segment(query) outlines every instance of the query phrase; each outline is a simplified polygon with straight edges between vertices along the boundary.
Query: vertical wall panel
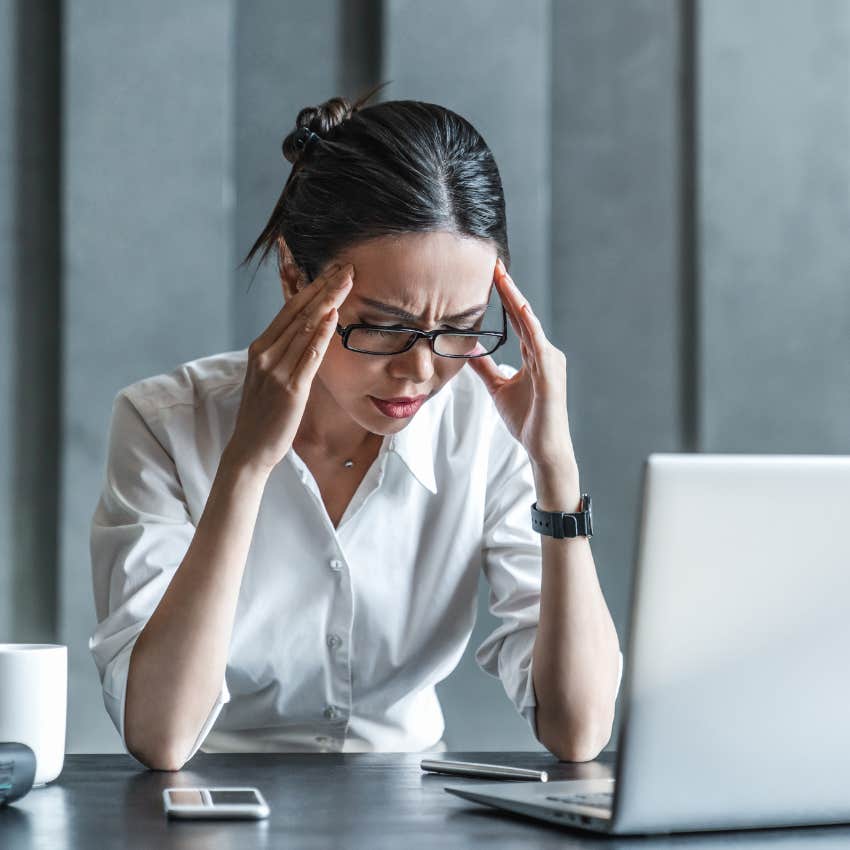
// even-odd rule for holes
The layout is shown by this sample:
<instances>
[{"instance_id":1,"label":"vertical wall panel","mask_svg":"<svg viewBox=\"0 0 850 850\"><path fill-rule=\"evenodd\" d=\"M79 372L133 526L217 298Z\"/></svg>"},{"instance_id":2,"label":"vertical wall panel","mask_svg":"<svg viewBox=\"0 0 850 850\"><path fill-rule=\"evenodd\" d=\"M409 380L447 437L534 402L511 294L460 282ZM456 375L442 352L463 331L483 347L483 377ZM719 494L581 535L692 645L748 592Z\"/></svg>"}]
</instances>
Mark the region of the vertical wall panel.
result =
<instances>
[{"instance_id":1,"label":"vertical wall panel","mask_svg":"<svg viewBox=\"0 0 850 850\"><path fill-rule=\"evenodd\" d=\"M71 646L71 698L69 712L69 751L96 751L118 742L103 707L98 678L86 644L94 623L88 542L89 524L101 486L111 403L118 388L143 377L173 368L181 362L230 348L233 275L232 226L232 95L234 28L229 0L158 0L141 4L65 3L64 64L64 336L61 636Z\"/></svg>"},{"instance_id":2,"label":"vertical wall panel","mask_svg":"<svg viewBox=\"0 0 850 850\"><path fill-rule=\"evenodd\" d=\"M347 86L340 86L338 45L341 35L339 0L301 0L287 4L283 15L278 0L255 0L236 5L237 58L235 70L236 162L236 262L240 263L265 225L292 167L281 152L282 139L294 128L297 114L302 108L315 105L337 95L354 95ZM262 267L239 268L234 296L234 339L236 347L245 347L264 330L284 304L281 287L273 254ZM350 3L351 10L362 4Z\"/></svg>"},{"instance_id":3,"label":"vertical wall panel","mask_svg":"<svg viewBox=\"0 0 850 850\"><path fill-rule=\"evenodd\" d=\"M548 316L549 114L550 61L549 44L551 10L548 2L514 3L502 0L488 4L485 14L480 3L468 0L421 3L410 0L386 0L384 16L384 55L383 78L393 81L382 94L388 99L415 99L438 103L461 113L481 132L494 154L504 184L513 276L541 316ZM539 746L504 694L500 683L486 676L474 663L474 650L496 624L487 609L486 589L481 585L479 619L468 650L457 670L439 690L447 722L446 741L450 748L531 748ZM519 352L514 339L497 360L519 365Z\"/></svg>"},{"instance_id":4,"label":"vertical wall panel","mask_svg":"<svg viewBox=\"0 0 850 850\"><path fill-rule=\"evenodd\" d=\"M59 319L59 28L58 3L47 0L0 3L0 298L0 641L47 642L56 639L56 567L58 456L58 365L61 334Z\"/></svg>"},{"instance_id":5,"label":"vertical wall panel","mask_svg":"<svg viewBox=\"0 0 850 850\"><path fill-rule=\"evenodd\" d=\"M13 484L15 359L14 334L16 314L14 281L16 272L15 253L16 220L14 188L16 124L14 118L16 91L18 84L15 61L15 5L3 1L0 5L0 624L0 641L11 641L16 638L11 619L14 608L13 600L14 560L12 509L15 497Z\"/></svg>"},{"instance_id":6,"label":"vertical wall panel","mask_svg":"<svg viewBox=\"0 0 850 850\"><path fill-rule=\"evenodd\" d=\"M597 534L593 541L593 557L624 648L642 459L651 451L682 449L681 399L679 205L680 140L679 63L680 7L674 0L620 4L570 0L554 4L552 286L553 336L568 357L568 397L572 432L584 486L593 493Z\"/></svg>"},{"instance_id":7,"label":"vertical wall panel","mask_svg":"<svg viewBox=\"0 0 850 850\"><path fill-rule=\"evenodd\" d=\"M850 4L841 0L820 0L816 3L713 0L699 3L700 147L701 312L702 318L703 449L715 451L850 452Z\"/></svg>"}]
</instances>

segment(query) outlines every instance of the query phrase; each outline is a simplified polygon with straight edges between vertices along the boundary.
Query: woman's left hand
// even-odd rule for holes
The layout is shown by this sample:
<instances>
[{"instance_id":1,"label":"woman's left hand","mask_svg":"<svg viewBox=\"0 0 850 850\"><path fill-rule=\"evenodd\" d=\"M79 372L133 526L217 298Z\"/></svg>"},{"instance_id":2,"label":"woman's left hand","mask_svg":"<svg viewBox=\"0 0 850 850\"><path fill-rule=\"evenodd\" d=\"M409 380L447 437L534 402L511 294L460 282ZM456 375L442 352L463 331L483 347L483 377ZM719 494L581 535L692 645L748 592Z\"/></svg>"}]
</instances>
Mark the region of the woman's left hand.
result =
<instances>
[{"instance_id":1,"label":"woman's left hand","mask_svg":"<svg viewBox=\"0 0 850 850\"><path fill-rule=\"evenodd\" d=\"M519 339L523 363L519 371L508 379L501 374L491 356L469 359L468 364L481 377L510 433L525 447L533 466L540 470L560 472L575 470L576 464L570 433L567 406L567 357L546 338L540 322L499 259L494 274L496 286L513 328Z\"/></svg>"}]
</instances>

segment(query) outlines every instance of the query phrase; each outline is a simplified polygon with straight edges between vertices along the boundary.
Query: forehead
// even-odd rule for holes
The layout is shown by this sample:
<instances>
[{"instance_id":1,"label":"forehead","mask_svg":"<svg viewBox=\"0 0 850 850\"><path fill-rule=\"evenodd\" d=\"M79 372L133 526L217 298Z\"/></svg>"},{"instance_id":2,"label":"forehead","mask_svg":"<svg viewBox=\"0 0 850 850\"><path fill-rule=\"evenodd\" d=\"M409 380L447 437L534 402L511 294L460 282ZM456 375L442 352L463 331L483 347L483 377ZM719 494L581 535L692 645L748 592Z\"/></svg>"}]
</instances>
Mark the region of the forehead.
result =
<instances>
[{"instance_id":1,"label":"forehead","mask_svg":"<svg viewBox=\"0 0 850 850\"><path fill-rule=\"evenodd\" d=\"M355 300L359 295L401 307L416 315L439 315L457 313L479 303L486 303L491 287L497 254L493 243L441 231L432 233L419 233L377 238L357 245L342 253L336 260L355 264L355 280L351 295Z\"/></svg>"}]
</instances>

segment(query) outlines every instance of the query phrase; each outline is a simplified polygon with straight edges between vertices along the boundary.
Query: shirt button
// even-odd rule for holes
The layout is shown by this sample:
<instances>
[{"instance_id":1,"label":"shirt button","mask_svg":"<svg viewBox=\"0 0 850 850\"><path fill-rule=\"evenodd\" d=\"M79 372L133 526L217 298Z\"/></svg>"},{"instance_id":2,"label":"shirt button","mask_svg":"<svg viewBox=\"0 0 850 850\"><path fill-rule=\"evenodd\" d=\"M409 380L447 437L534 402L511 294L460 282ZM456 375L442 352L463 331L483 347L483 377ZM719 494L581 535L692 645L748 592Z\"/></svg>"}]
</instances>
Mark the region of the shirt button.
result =
<instances>
[{"instance_id":1,"label":"shirt button","mask_svg":"<svg viewBox=\"0 0 850 850\"><path fill-rule=\"evenodd\" d=\"M334 634L329 634L326 640L328 647L332 649L339 647L342 643L341 639L338 635Z\"/></svg>"},{"instance_id":2,"label":"shirt button","mask_svg":"<svg viewBox=\"0 0 850 850\"><path fill-rule=\"evenodd\" d=\"M330 705L325 708L324 712L324 716L328 719L333 719L338 716L338 712L334 706Z\"/></svg>"},{"instance_id":3,"label":"shirt button","mask_svg":"<svg viewBox=\"0 0 850 850\"><path fill-rule=\"evenodd\" d=\"M330 568L334 571L340 571L343 565L342 561L335 559L331 559L329 563Z\"/></svg>"}]
</instances>

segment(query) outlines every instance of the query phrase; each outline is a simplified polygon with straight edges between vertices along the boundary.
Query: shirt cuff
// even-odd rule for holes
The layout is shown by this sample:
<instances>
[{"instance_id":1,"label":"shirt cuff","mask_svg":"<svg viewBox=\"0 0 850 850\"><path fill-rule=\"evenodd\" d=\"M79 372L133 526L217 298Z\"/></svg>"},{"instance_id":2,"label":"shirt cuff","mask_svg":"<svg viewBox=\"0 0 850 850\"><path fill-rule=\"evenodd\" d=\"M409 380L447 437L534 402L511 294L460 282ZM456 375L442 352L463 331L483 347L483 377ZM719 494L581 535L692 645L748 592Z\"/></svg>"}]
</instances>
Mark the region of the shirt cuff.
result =
<instances>
[{"instance_id":1,"label":"shirt cuff","mask_svg":"<svg viewBox=\"0 0 850 850\"><path fill-rule=\"evenodd\" d=\"M138 764L142 765L127 748L124 726L126 692L130 660L135 643L135 638L118 653L105 670L102 682L104 704L121 738L125 753L135 760ZM214 724L224 705L230 701L231 696L224 677L223 677L220 691L207 717L186 758L187 762L198 751Z\"/></svg>"}]
</instances>

